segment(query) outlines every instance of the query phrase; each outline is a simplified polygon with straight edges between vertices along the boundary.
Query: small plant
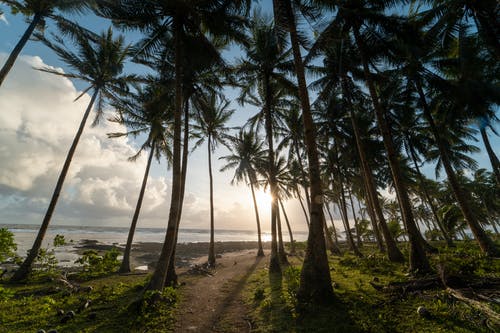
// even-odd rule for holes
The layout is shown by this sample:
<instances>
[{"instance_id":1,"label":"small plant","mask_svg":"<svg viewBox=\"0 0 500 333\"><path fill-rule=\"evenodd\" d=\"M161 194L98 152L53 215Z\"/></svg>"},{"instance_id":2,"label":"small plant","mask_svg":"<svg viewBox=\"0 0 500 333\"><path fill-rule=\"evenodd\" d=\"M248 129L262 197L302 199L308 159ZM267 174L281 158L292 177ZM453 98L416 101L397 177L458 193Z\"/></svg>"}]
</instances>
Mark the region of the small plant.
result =
<instances>
[{"instance_id":1,"label":"small plant","mask_svg":"<svg viewBox=\"0 0 500 333\"><path fill-rule=\"evenodd\" d=\"M9 258L14 257L15 255L15 251L17 250L17 246L15 242L14 241L14 236L12 232L5 228L0 228L0 263L3 262Z\"/></svg>"},{"instance_id":2,"label":"small plant","mask_svg":"<svg viewBox=\"0 0 500 333\"><path fill-rule=\"evenodd\" d=\"M57 274L57 267L58 261L55 256L53 249L41 248L35 260L34 270L32 271L31 276L33 278L52 277Z\"/></svg>"},{"instance_id":3,"label":"small plant","mask_svg":"<svg viewBox=\"0 0 500 333\"><path fill-rule=\"evenodd\" d=\"M265 290L263 288L259 287L254 292L254 296L253 298L255 302L261 302L265 297Z\"/></svg>"},{"instance_id":4,"label":"small plant","mask_svg":"<svg viewBox=\"0 0 500 333\"><path fill-rule=\"evenodd\" d=\"M286 283L286 287L287 295L290 301L293 303L296 301L297 297L297 293L299 288L300 282L300 269L296 267L290 266L285 270L284 274L284 278Z\"/></svg>"},{"instance_id":5,"label":"small plant","mask_svg":"<svg viewBox=\"0 0 500 333\"><path fill-rule=\"evenodd\" d=\"M89 250L85 251L81 257L74 262L83 266L83 270L81 276L86 278L99 276L111 273L117 270L120 265L120 262L117 258L120 253L118 249L114 248L104 253L101 257L97 251L93 250Z\"/></svg>"},{"instance_id":6,"label":"small plant","mask_svg":"<svg viewBox=\"0 0 500 333\"><path fill-rule=\"evenodd\" d=\"M66 240L64 235L57 234L54 239L53 242L53 246L56 247L63 246L67 244Z\"/></svg>"}]
</instances>

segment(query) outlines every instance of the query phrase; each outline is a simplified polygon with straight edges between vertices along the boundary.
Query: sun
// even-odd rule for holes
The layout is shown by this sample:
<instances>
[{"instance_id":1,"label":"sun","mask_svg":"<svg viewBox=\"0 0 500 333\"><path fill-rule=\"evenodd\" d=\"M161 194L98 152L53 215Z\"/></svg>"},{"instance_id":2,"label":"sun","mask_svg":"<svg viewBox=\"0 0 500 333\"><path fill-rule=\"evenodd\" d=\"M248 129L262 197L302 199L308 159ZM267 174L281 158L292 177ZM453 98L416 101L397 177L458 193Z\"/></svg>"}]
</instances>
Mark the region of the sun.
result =
<instances>
[{"instance_id":1,"label":"sun","mask_svg":"<svg viewBox=\"0 0 500 333\"><path fill-rule=\"evenodd\" d=\"M270 206L272 202L272 197L270 193L267 191L259 190L255 193L257 204L259 207L259 208L263 207L262 208L266 207L266 208Z\"/></svg>"}]
</instances>

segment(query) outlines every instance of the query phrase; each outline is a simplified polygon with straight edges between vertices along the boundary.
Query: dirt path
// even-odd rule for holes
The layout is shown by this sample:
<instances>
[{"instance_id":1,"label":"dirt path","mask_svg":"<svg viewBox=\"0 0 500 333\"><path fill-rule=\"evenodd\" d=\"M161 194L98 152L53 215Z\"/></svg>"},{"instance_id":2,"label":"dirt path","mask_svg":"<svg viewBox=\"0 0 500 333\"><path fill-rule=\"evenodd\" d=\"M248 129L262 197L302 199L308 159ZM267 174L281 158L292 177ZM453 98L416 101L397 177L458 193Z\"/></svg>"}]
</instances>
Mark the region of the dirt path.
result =
<instances>
[{"instance_id":1,"label":"dirt path","mask_svg":"<svg viewBox=\"0 0 500 333\"><path fill-rule=\"evenodd\" d=\"M221 333L236 332L241 333L250 331L250 324L246 317L248 310L242 299L242 292L248 279L252 273L264 267L267 262L267 258L256 258L256 251L243 251L224 254L221 258L217 259L217 268L212 276L208 275L192 275L185 273L180 275L180 282L186 282L180 289L181 297L176 316L175 332L198 332L202 333L215 332ZM199 263L206 262L206 258L200 258Z\"/></svg>"}]
</instances>

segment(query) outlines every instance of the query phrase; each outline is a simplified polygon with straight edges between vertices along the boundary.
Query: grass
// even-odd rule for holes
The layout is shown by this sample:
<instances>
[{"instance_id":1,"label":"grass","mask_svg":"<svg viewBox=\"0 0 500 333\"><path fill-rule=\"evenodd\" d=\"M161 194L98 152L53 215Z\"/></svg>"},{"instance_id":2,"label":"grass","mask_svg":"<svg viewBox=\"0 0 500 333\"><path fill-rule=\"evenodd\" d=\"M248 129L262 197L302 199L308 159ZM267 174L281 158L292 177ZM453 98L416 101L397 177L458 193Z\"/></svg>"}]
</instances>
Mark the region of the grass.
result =
<instances>
[{"instance_id":1,"label":"grass","mask_svg":"<svg viewBox=\"0 0 500 333\"><path fill-rule=\"evenodd\" d=\"M252 320L255 332L430 332L495 332L495 329L483 314L463 303L455 301L446 291L440 289L404 294L392 294L375 290L370 283L374 281L381 286L391 282L408 280L407 266L391 263L381 255L367 255L375 251L365 248L366 256L362 259L346 253L343 257L330 256L331 275L337 300L329 307L311 305L298 312L294 297L297 290L300 276L300 264L303 258L291 257L292 266L285 270L282 279L278 277L270 278L266 271L257 272L249 280L245 295L247 302L252 308ZM434 264L447 262L448 269L456 272L464 270L477 276L498 276L500 261L481 256L478 249L468 243L462 243L455 249L441 249L440 253L430 258ZM423 306L430 312L425 318L417 313L418 306ZM498 312L500 308L492 307Z\"/></svg>"},{"instance_id":2,"label":"grass","mask_svg":"<svg viewBox=\"0 0 500 333\"><path fill-rule=\"evenodd\" d=\"M146 281L145 275L131 275L125 276L111 275L106 277L93 279L83 284L93 287L92 291L71 293L64 288L56 289L56 282L32 282L26 285L0 285L0 303L0 332L4 333L27 332L36 332L40 329L48 330L56 328L58 333L73 332L171 332L173 325L173 310L175 306L176 295L174 291L166 289L163 294L165 302L157 302L154 306L148 303L148 297L143 301L139 300ZM74 318L62 323L64 316L58 315L59 310L76 312ZM90 306L83 310L83 305L90 300Z\"/></svg>"}]
</instances>

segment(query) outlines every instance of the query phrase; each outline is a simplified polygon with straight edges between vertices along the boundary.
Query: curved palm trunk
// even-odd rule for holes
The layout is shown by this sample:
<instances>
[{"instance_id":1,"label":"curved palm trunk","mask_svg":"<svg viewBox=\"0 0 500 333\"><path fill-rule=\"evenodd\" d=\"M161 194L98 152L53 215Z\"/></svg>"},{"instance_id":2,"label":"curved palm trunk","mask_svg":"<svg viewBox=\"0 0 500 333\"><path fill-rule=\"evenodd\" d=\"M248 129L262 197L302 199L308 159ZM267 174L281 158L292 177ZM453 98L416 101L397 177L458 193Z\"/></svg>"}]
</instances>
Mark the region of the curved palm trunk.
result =
<instances>
[{"instance_id":1,"label":"curved palm trunk","mask_svg":"<svg viewBox=\"0 0 500 333\"><path fill-rule=\"evenodd\" d=\"M411 156L420 184L422 188L425 199L430 208L437 225L441 232L446 242L449 247L455 247L452 240L448 233L444 228L442 224L441 220L438 215L437 210L427 189L424 178L417 163L416 154L413 147L409 143L410 156Z\"/></svg>"},{"instance_id":2,"label":"curved palm trunk","mask_svg":"<svg viewBox=\"0 0 500 333\"><path fill-rule=\"evenodd\" d=\"M258 207L255 194L253 183L253 181L250 181L250 184L252 196L256 218L258 237L258 249L257 256L259 257L264 256L264 253L262 245L261 234L260 218L259 217Z\"/></svg>"},{"instance_id":3,"label":"curved palm trunk","mask_svg":"<svg viewBox=\"0 0 500 333\"><path fill-rule=\"evenodd\" d=\"M368 181L364 176L364 180L363 180L365 188L366 193L364 198L367 211L372 225L372 229L374 233L376 242L379 249L382 253L386 252L380 232L380 229L378 225L375 210L372 202L371 201L370 197L368 194L367 186L366 182ZM404 259L401 255L401 261L404 261Z\"/></svg>"},{"instance_id":4,"label":"curved palm trunk","mask_svg":"<svg viewBox=\"0 0 500 333\"><path fill-rule=\"evenodd\" d=\"M153 156L154 156L154 144L153 142L149 155L141 187L138 199L132 221L131 226L129 230L127 241L123 256L122 262L119 271L121 273L127 273L131 271L130 264L130 254L134 235L138 219L142 204L143 198L145 191L149 172Z\"/></svg>"},{"instance_id":5,"label":"curved palm trunk","mask_svg":"<svg viewBox=\"0 0 500 333\"><path fill-rule=\"evenodd\" d=\"M181 62L182 56L181 41L182 26L178 19L174 19L175 69L175 100L173 138L172 184L172 190L169 216L165 238L156 268L146 289L160 291L163 289L169 264L171 260L176 238L178 218L182 177L181 172L181 131L182 101L183 97L182 90L182 71Z\"/></svg>"},{"instance_id":6,"label":"curved palm trunk","mask_svg":"<svg viewBox=\"0 0 500 333\"><path fill-rule=\"evenodd\" d=\"M272 236L269 272L273 274L281 274L280 261L278 249L277 221L279 212L278 210L277 197L277 183L275 165L275 161L273 139L273 134L271 108L271 90L268 73L264 73L265 104L265 122L266 134L268 145L269 182L271 195L273 199L271 206L271 232Z\"/></svg>"},{"instance_id":7,"label":"curved palm trunk","mask_svg":"<svg viewBox=\"0 0 500 333\"><path fill-rule=\"evenodd\" d=\"M336 255L341 256L342 254L338 245L338 242L334 242L334 241L331 234L328 230L327 224L326 222L326 218L323 210L322 214L323 226L325 237L325 243L327 248L330 252L332 255ZM335 234L336 236L336 232L335 230Z\"/></svg>"},{"instance_id":8,"label":"curved palm trunk","mask_svg":"<svg viewBox=\"0 0 500 333\"><path fill-rule=\"evenodd\" d=\"M208 163L209 171L210 193L210 240L208 258L208 267L215 267L215 252L214 231L214 216L213 193L213 177L212 173L211 154L212 151L211 146L211 136L209 133L208 138Z\"/></svg>"},{"instance_id":9,"label":"curved palm trunk","mask_svg":"<svg viewBox=\"0 0 500 333\"><path fill-rule=\"evenodd\" d=\"M338 248L338 237L333 217L328 204L325 204L326 209L331 221L333 234L334 235L335 243L337 246ZM325 223L326 225L326 220Z\"/></svg>"},{"instance_id":10,"label":"curved palm trunk","mask_svg":"<svg viewBox=\"0 0 500 333\"><path fill-rule=\"evenodd\" d=\"M185 187L187 172L187 167L189 148L189 100L190 99L186 98L184 109L184 122L182 155L181 172L181 191L179 201L179 207L174 245L171 257L167 271L165 283L166 286L176 286L178 283L178 278L175 269L175 263L176 247L178 240L178 233L180 225L182 213L184 196L185 192Z\"/></svg>"},{"instance_id":11,"label":"curved palm trunk","mask_svg":"<svg viewBox=\"0 0 500 333\"><path fill-rule=\"evenodd\" d=\"M427 104L426 98L420 82L416 81L416 85L423 108L424 117L428 122L436 142L441 158L441 160L454 195L465 219L475 237L478 242L481 249L487 256L500 256L500 251L481 226L473 212L468 199L457 178L448 155L447 149L436 125L433 117Z\"/></svg>"},{"instance_id":12,"label":"curved palm trunk","mask_svg":"<svg viewBox=\"0 0 500 333\"><path fill-rule=\"evenodd\" d=\"M379 201L372 170L366 155L366 149L363 142L356 117L351 107L350 113L350 117L357 147L358 154L362 167L362 172L367 192L367 201L373 210L374 210L379 223L377 227L375 223L372 227L376 237L379 237L377 241L381 243L379 227L383 234L388 255L389 260L395 262L404 262L404 256L397 246L395 241L390 233ZM344 93L349 93L345 86L345 77L342 81Z\"/></svg>"},{"instance_id":13,"label":"curved palm trunk","mask_svg":"<svg viewBox=\"0 0 500 333\"><path fill-rule=\"evenodd\" d=\"M301 190L297 189L297 197L299 201L301 207L305 217L307 226L309 229L310 222L309 224L309 219L308 214L302 201L301 194L300 196L300 191Z\"/></svg>"},{"instance_id":14,"label":"curved palm trunk","mask_svg":"<svg viewBox=\"0 0 500 333\"><path fill-rule=\"evenodd\" d=\"M305 170L304 166L300 157L300 151L297 142L294 142L294 147L297 158L302 176L304 182L309 183ZM308 210L309 214L311 210L311 202L308 188L303 182L302 186L304 190L306 202ZM309 221L308 224L309 226Z\"/></svg>"},{"instance_id":15,"label":"curved palm trunk","mask_svg":"<svg viewBox=\"0 0 500 333\"><path fill-rule=\"evenodd\" d=\"M294 15L290 0L273 0L274 16L277 23L285 20L290 36L298 85L298 92L303 113L304 135L309 165L310 192L311 200L310 223L306 253L301 272L300 284L297 296L299 303L307 303L311 301L318 303L329 303L335 299L333 291L323 229L324 223L322 216L323 194L321 184L318 150L316 144L317 134L311 111L305 76Z\"/></svg>"},{"instance_id":16,"label":"curved palm trunk","mask_svg":"<svg viewBox=\"0 0 500 333\"><path fill-rule=\"evenodd\" d=\"M291 254L295 254L296 250L295 249L295 243L293 238L293 234L291 228L288 217L284 208L284 206L282 201L280 198L279 202L281 209L281 210L283 213L289 234L290 240L290 248Z\"/></svg>"},{"instance_id":17,"label":"curved palm trunk","mask_svg":"<svg viewBox=\"0 0 500 333\"><path fill-rule=\"evenodd\" d=\"M482 127L480 130L481 135L489 158L491 163L493 172L495 175L496 181L498 186L499 185L500 187L500 163L498 158L492 148L488 137L486 132L486 128Z\"/></svg>"},{"instance_id":18,"label":"curved palm trunk","mask_svg":"<svg viewBox=\"0 0 500 333\"><path fill-rule=\"evenodd\" d=\"M33 19L21 38L18 42L13 50L10 54L5 63L0 71L0 86L2 85L5 79L12 68L20 53L29 39L36 27L40 22L43 16L39 13L36 13L33 17Z\"/></svg>"},{"instance_id":19,"label":"curved palm trunk","mask_svg":"<svg viewBox=\"0 0 500 333\"><path fill-rule=\"evenodd\" d=\"M419 233L414 220L410 200L408 194L407 187L403 179L399 163L399 155L394 145L391 130L386 118L383 110L379 103L377 93L375 87L371 78L371 74L369 70L365 47L357 29L354 29L355 40L360 52L365 78L374 108L378 126L381 133L385 148L387 153L387 157L391 171L398 199L402 209L402 216L409 236L410 250L410 271L424 274L430 271L430 267L429 262L419 237Z\"/></svg>"},{"instance_id":20,"label":"curved palm trunk","mask_svg":"<svg viewBox=\"0 0 500 333\"><path fill-rule=\"evenodd\" d=\"M352 125L359 158L362 168L362 173L367 193L367 202L370 207L368 208L375 210L379 223L378 227L375 220L375 216L371 216L372 227L379 249L384 253L384 248L382 244L382 240L380 235L379 226L383 234L388 255L389 260L395 262L400 262L404 261L404 256L397 246L388 229L380 204L371 167L369 164L366 154L366 149L363 142L356 116L351 105L350 113L351 125ZM346 86L345 79L345 76L341 81L343 93L348 97L350 93Z\"/></svg>"},{"instance_id":21,"label":"curved palm trunk","mask_svg":"<svg viewBox=\"0 0 500 333\"><path fill-rule=\"evenodd\" d=\"M356 245L359 247L357 248L362 247L362 244L359 229L358 221L356 215L353 201L352 196L351 190L348 187L348 194L350 202L355 226L356 234Z\"/></svg>"},{"instance_id":22,"label":"curved palm trunk","mask_svg":"<svg viewBox=\"0 0 500 333\"><path fill-rule=\"evenodd\" d=\"M288 266L289 264L288 260L287 259L287 255L284 246L281 223L281 213L278 205L277 215L277 219L278 239L278 252L280 263L280 264L284 266ZM279 202L279 199L275 199L278 200Z\"/></svg>"},{"instance_id":23,"label":"curved palm trunk","mask_svg":"<svg viewBox=\"0 0 500 333\"><path fill-rule=\"evenodd\" d=\"M347 241L349 245L349 248L353 251L355 255L359 257L363 257L363 256L359 250L354 242L354 241L349 223L347 212L346 202L343 184L342 185L342 181L340 184L340 201L339 206L346 234Z\"/></svg>"},{"instance_id":24,"label":"curved palm trunk","mask_svg":"<svg viewBox=\"0 0 500 333\"><path fill-rule=\"evenodd\" d=\"M45 215L43 221L33 245L24 261L14 274L11 279L13 282L25 280L31 272L33 263L38 255L43 240L49 225L59 197L68 171L78 144L80 138L83 132L87 120L91 110L99 92L99 88L96 88L85 112L67 155L62 169L56 184L52 197Z\"/></svg>"}]
</instances>

